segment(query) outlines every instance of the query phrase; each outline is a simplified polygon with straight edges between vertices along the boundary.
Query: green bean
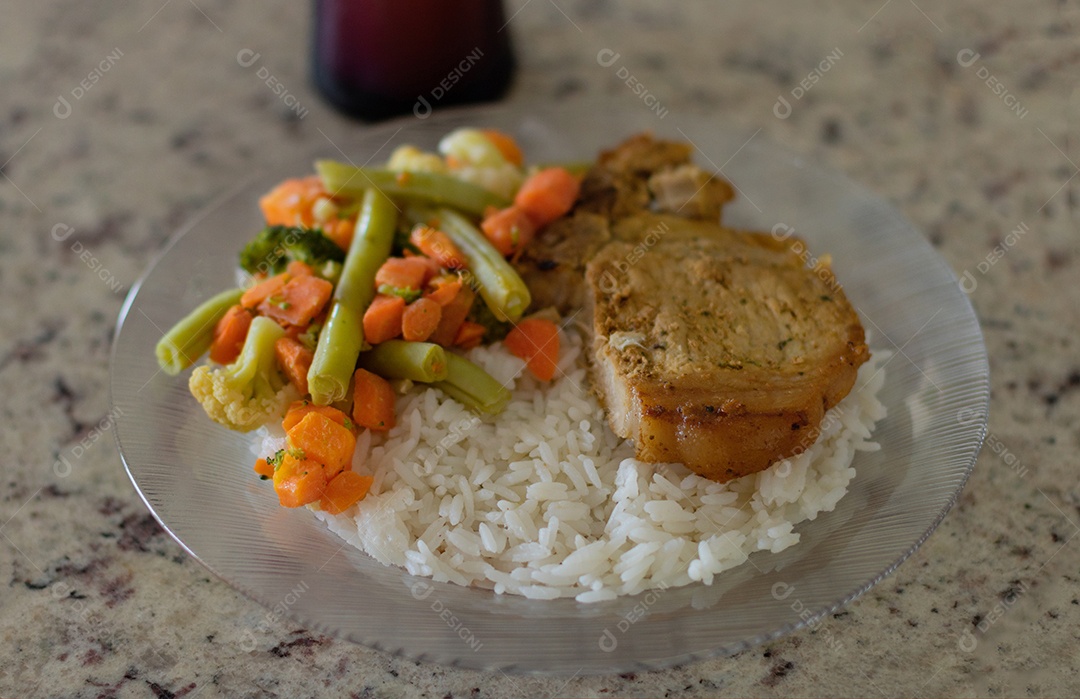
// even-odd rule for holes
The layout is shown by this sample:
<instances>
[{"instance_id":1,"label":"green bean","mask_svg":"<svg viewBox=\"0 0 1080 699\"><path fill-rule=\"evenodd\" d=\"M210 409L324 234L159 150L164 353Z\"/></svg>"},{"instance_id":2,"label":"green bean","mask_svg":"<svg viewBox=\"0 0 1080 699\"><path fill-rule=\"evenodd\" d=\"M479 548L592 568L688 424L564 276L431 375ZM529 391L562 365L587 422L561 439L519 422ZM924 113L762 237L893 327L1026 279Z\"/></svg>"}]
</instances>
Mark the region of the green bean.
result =
<instances>
[{"instance_id":1,"label":"green bean","mask_svg":"<svg viewBox=\"0 0 1080 699\"><path fill-rule=\"evenodd\" d=\"M335 288L333 298L344 302L353 307L366 309L375 295L375 274L390 255L397 220L397 210L392 202L376 190L368 190L364 196L356 224L354 237L344 261L339 283Z\"/></svg>"},{"instance_id":2,"label":"green bean","mask_svg":"<svg viewBox=\"0 0 1080 699\"><path fill-rule=\"evenodd\" d=\"M360 366L387 379L407 379L418 382L430 383L447 379L447 354L440 345L424 342L413 342L401 340L391 340L376 345L371 351L360 354Z\"/></svg>"},{"instance_id":3,"label":"green bean","mask_svg":"<svg viewBox=\"0 0 1080 699\"><path fill-rule=\"evenodd\" d=\"M504 208L510 204L508 200L482 187L442 173L422 172L403 173L384 169L358 167L330 160L320 160L314 164L326 190L336 195L358 195L367 188L377 188L388 196L419 200L437 205L453 207L480 217L488 207Z\"/></svg>"},{"instance_id":4,"label":"green bean","mask_svg":"<svg viewBox=\"0 0 1080 699\"><path fill-rule=\"evenodd\" d=\"M377 271L390 254L396 222L396 210L393 204L377 190L372 189L365 192L352 241L346 256L339 281L334 291L331 310L327 321L320 334L308 376L308 382L313 402L319 405L326 405L345 398L358 356L363 347L362 317L375 295L374 277Z\"/></svg>"},{"instance_id":5,"label":"green bean","mask_svg":"<svg viewBox=\"0 0 1080 699\"><path fill-rule=\"evenodd\" d=\"M536 170L541 170L556 167L562 168L577 176L581 176L587 173L595 164L593 161L567 161L565 162L554 162L538 163L533 166Z\"/></svg>"},{"instance_id":6,"label":"green bean","mask_svg":"<svg viewBox=\"0 0 1080 699\"><path fill-rule=\"evenodd\" d=\"M406 217L413 223L426 223L433 219L438 220L440 229L446 233L466 258L466 267L477 283L479 293L498 320L514 322L520 318L531 302L531 297L528 287L514 269L476 226L463 216L448 208L434 210L411 205L406 211Z\"/></svg>"},{"instance_id":7,"label":"green bean","mask_svg":"<svg viewBox=\"0 0 1080 699\"><path fill-rule=\"evenodd\" d=\"M218 294L204 302L172 327L157 343L155 351L159 366L165 373L174 376L193 364L209 349L212 343L214 330L218 322L230 308L238 303L243 293L243 289L232 289Z\"/></svg>"},{"instance_id":8,"label":"green bean","mask_svg":"<svg viewBox=\"0 0 1080 699\"><path fill-rule=\"evenodd\" d=\"M432 384L475 412L491 415L499 414L511 400L511 392L480 367L459 355L449 352L445 355L447 359L447 376L445 380Z\"/></svg>"},{"instance_id":9,"label":"green bean","mask_svg":"<svg viewBox=\"0 0 1080 699\"><path fill-rule=\"evenodd\" d=\"M356 360L363 346L362 316L341 301L333 301L325 324L320 333L312 363L308 375L308 383L313 402L318 405L326 405L343 399L347 393L349 380L355 368Z\"/></svg>"}]
</instances>

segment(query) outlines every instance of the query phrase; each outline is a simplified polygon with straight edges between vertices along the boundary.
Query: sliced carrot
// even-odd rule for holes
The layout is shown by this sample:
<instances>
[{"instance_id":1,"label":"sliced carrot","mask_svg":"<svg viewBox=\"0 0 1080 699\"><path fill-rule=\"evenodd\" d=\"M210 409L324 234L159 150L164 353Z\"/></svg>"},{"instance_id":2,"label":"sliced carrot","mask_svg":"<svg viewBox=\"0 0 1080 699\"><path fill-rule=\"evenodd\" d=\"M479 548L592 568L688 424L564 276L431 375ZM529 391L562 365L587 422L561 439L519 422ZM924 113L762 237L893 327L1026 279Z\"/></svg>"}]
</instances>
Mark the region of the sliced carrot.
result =
<instances>
[{"instance_id":1,"label":"sliced carrot","mask_svg":"<svg viewBox=\"0 0 1080 699\"><path fill-rule=\"evenodd\" d=\"M346 251L348 250L355 232L355 220L346 218L338 218L320 224L323 233L334 242L342 249Z\"/></svg>"},{"instance_id":2,"label":"sliced carrot","mask_svg":"<svg viewBox=\"0 0 1080 699\"><path fill-rule=\"evenodd\" d=\"M432 267L424 259L417 257L409 257L407 258L390 258L386 260L376 273L375 280L376 288L385 284L400 289L413 289L417 291L421 290L432 275Z\"/></svg>"},{"instance_id":3,"label":"sliced carrot","mask_svg":"<svg viewBox=\"0 0 1080 699\"><path fill-rule=\"evenodd\" d=\"M286 432L289 445L303 452L305 458L315 461L323 465L327 478L332 478L338 473L350 467L357 440L351 430L319 413L311 411Z\"/></svg>"},{"instance_id":4,"label":"sliced carrot","mask_svg":"<svg viewBox=\"0 0 1080 699\"><path fill-rule=\"evenodd\" d=\"M514 139L509 135L497 130L491 129L485 129L481 131L497 148L506 160L515 165L520 166L524 163L524 157L522 151Z\"/></svg>"},{"instance_id":5,"label":"sliced carrot","mask_svg":"<svg viewBox=\"0 0 1080 699\"><path fill-rule=\"evenodd\" d=\"M287 179L259 199L259 204L268 225L285 225L290 226L301 225L310 227L314 224L313 207L318 199L329 196L322 184L321 179L317 174L303 178Z\"/></svg>"},{"instance_id":6,"label":"sliced carrot","mask_svg":"<svg viewBox=\"0 0 1080 699\"><path fill-rule=\"evenodd\" d=\"M265 458L259 458L254 465L254 471L263 478L272 478L274 474L274 466Z\"/></svg>"},{"instance_id":7,"label":"sliced carrot","mask_svg":"<svg viewBox=\"0 0 1080 699\"><path fill-rule=\"evenodd\" d=\"M407 250L404 253L407 258L421 262L426 265L424 280L425 285L429 283L442 272L442 268L438 261L424 254L417 254Z\"/></svg>"},{"instance_id":8,"label":"sliced carrot","mask_svg":"<svg viewBox=\"0 0 1080 699\"><path fill-rule=\"evenodd\" d=\"M314 353L299 341L284 335L276 341L274 346L277 363L292 385L296 387L300 395L307 395L308 391L307 375L313 359Z\"/></svg>"},{"instance_id":9,"label":"sliced carrot","mask_svg":"<svg viewBox=\"0 0 1080 699\"><path fill-rule=\"evenodd\" d=\"M240 355L252 318L252 314L239 304L230 308L215 326L209 355L211 360L219 364L231 364Z\"/></svg>"},{"instance_id":10,"label":"sliced carrot","mask_svg":"<svg viewBox=\"0 0 1080 699\"><path fill-rule=\"evenodd\" d=\"M331 406L323 406L317 405L308 400L300 400L292 403L287 411L282 423L283 430L287 432L308 414L313 412L318 413L347 428L352 429L353 424L349 417L342 411Z\"/></svg>"},{"instance_id":11,"label":"sliced carrot","mask_svg":"<svg viewBox=\"0 0 1080 699\"><path fill-rule=\"evenodd\" d=\"M355 422L362 427L375 431L388 431L396 425L395 408L395 397L393 389L387 380L371 372L358 368L354 374L354 386L352 415Z\"/></svg>"},{"instance_id":12,"label":"sliced carrot","mask_svg":"<svg viewBox=\"0 0 1080 699\"><path fill-rule=\"evenodd\" d=\"M401 297L380 294L374 299L365 312L363 319L364 340L373 345L398 337L402 330L402 319L406 306L405 300Z\"/></svg>"},{"instance_id":13,"label":"sliced carrot","mask_svg":"<svg viewBox=\"0 0 1080 699\"><path fill-rule=\"evenodd\" d=\"M293 508L302 506L319 500L325 492L328 480L323 465L311 459L302 459L287 453L283 457L281 465L276 468L273 474L274 487L282 506Z\"/></svg>"},{"instance_id":14,"label":"sliced carrot","mask_svg":"<svg viewBox=\"0 0 1080 699\"><path fill-rule=\"evenodd\" d=\"M436 302L428 298L422 297L412 302L405 308L402 319L402 337L408 341L426 341L438 326L442 313L442 307Z\"/></svg>"},{"instance_id":15,"label":"sliced carrot","mask_svg":"<svg viewBox=\"0 0 1080 699\"><path fill-rule=\"evenodd\" d=\"M571 209L579 194L580 184L577 178L564 168L553 167L541 170L528 178L522 185L515 197L514 203L528 214L537 226L542 227L564 215Z\"/></svg>"},{"instance_id":16,"label":"sliced carrot","mask_svg":"<svg viewBox=\"0 0 1080 699\"><path fill-rule=\"evenodd\" d=\"M448 275L434 278L429 284L429 289L424 295L444 307L451 303L461 290L463 283L460 278L456 276Z\"/></svg>"},{"instance_id":17,"label":"sliced carrot","mask_svg":"<svg viewBox=\"0 0 1080 699\"><path fill-rule=\"evenodd\" d=\"M485 235L503 256L509 256L527 245L535 235L536 225L525 210L515 205L496 212L483 219L481 227Z\"/></svg>"},{"instance_id":18,"label":"sliced carrot","mask_svg":"<svg viewBox=\"0 0 1080 699\"><path fill-rule=\"evenodd\" d=\"M550 321L537 318L530 318L521 321L508 333L504 341L505 347L514 355L526 360L527 367L534 376L543 381L550 381L556 372L559 353L558 325Z\"/></svg>"},{"instance_id":19,"label":"sliced carrot","mask_svg":"<svg viewBox=\"0 0 1080 699\"><path fill-rule=\"evenodd\" d=\"M329 482L320 501L320 507L330 514L340 514L361 500L367 495L374 480L372 476L364 476L351 471L347 471L339 474Z\"/></svg>"},{"instance_id":20,"label":"sliced carrot","mask_svg":"<svg viewBox=\"0 0 1080 699\"><path fill-rule=\"evenodd\" d=\"M240 300L240 305L248 309L254 309L267 298L281 291L292 277L286 272L256 283L245 291Z\"/></svg>"},{"instance_id":21,"label":"sliced carrot","mask_svg":"<svg viewBox=\"0 0 1080 699\"><path fill-rule=\"evenodd\" d=\"M410 242L428 257L433 259L440 265L448 269L459 269L465 267L465 259L463 255L447 234L440 230L429 226L418 225L410 232Z\"/></svg>"},{"instance_id":22,"label":"sliced carrot","mask_svg":"<svg viewBox=\"0 0 1080 699\"><path fill-rule=\"evenodd\" d=\"M466 318L474 302L476 294L468 285L459 285L458 291L450 302L442 307L442 312L440 320L434 332L429 336L428 341L447 347L454 344L459 330Z\"/></svg>"},{"instance_id":23,"label":"sliced carrot","mask_svg":"<svg viewBox=\"0 0 1080 699\"><path fill-rule=\"evenodd\" d=\"M294 277L303 276L310 276L314 275L314 271L312 267L303 261L297 260L291 260L286 267L286 272Z\"/></svg>"},{"instance_id":24,"label":"sliced carrot","mask_svg":"<svg viewBox=\"0 0 1080 699\"><path fill-rule=\"evenodd\" d=\"M260 313L280 322L298 326L306 326L326 305L333 291L332 283L319 277L307 275L292 278L278 291L266 297L257 307Z\"/></svg>"},{"instance_id":25,"label":"sliced carrot","mask_svg":"<svg viewBox=\"0 0 1080 699\"><path fill-rule=\"evenodd\" d=\"M486 330L482 324L466 320L461 325L458 330L454 340L453 345L466 349L470 349L479 345L484 337Z\"/></svg>"}]
</instances>

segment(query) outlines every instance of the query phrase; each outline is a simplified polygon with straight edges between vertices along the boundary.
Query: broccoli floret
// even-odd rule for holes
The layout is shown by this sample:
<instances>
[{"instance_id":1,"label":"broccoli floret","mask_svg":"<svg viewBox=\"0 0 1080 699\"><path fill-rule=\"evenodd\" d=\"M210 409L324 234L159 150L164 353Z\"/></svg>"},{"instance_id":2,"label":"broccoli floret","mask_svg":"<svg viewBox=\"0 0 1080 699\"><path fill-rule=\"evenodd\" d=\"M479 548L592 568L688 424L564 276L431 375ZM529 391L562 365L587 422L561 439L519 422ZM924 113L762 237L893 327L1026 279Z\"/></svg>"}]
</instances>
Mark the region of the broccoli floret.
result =
<instances>
[{"instance_id":1,"label":"broccoli floret","mask_svg":"<svg viewBox=\"0 0 1080 699\"><path fill-rule=\"evenodd\" d=\"M340 272L346 253L319 229L276 225L267 227L245 246L240 253L240 266L250 274L276 275L284 271L289 262L296 260L309 264L320 276L335 281Z\"/></svg>"},{"instance_id":2,"label":"broccoli floret","mask_svg":"<svg viewBox=\"0 0 1080 699\"><path fill-rule=\"evenodd\" d=\"M276 340L284 335L284 331L274 320L261 316L253 319L240 355L234 363L220 368L201 366L195 369L189 380L189 389L211 419L233 430L245 432L250 431L283 414L290 402L300 397L297 391L283 379L277 367L274 346Z\"/></svg>"},{"instance_id":3,"label":"broccoli floret","mask_svg":"<svg viewBox=\"0 0 1080 699\"><path fill-rule=\"evenodd\" d=\"M407 304L411 303L421 297L422 293L420 290L409 287L396 287L389 284L380 284L377 289L378 293L391 296L397 296L403 298Z\"/></svg>"},{"instance_id":4,"label":"broccoli floret","mask_svg":"<svg viewBox=\"0 0 1080 699\"><path fill-rule=\"evenodd\" d=\"M480 302L479 299L472 306L468 315L469 319L485 327L484 342L493 342L504 339L505 337L513 327L513 324L499 320L489 308L486 303Z\"/></svg>"}]
</instances>

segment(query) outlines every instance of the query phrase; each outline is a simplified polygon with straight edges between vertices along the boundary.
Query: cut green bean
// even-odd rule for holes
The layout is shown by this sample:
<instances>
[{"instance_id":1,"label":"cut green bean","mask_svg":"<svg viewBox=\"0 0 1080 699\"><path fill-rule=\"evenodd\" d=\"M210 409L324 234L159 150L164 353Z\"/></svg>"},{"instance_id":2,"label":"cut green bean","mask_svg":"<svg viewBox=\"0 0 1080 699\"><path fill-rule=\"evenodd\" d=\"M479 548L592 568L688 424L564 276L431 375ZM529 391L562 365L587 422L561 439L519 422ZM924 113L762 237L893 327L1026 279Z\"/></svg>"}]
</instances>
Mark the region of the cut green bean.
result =
<instances>
[{"instance_id":1,"label":"cut green bean","mask_svg":"<svg viewBox=\"0 0 1080 699\"><path fill-rule=\"evenodd\" d=\"M417 206L409 206L406 211L406 217L414 224L437 220L439 228L448 235L466 259L466 267L475 280L479 293L498 320L516 322L532 302L528 287L515 270L475 225L462 215L448 208L431 209Z\"/></svg>"},{"instance_id":2,"label":"cut green bean","mask_svg":"<svg viewBox=\"0 0 1080 699\"><path fill-rule=\"evenodd\" d=\"M538 171L550 168L557 167L564 169L577 176L581 176L587 173L595 164L593 161L568 161L564 162L556 162L536 163L530 170L534 169Z\"/></svg>"},{"instance_id":3,"label":"cut green bean","mask_svg":"<svg viewBox=\"0 0 1080 699\"><path fill-rule=\"evenodd\" d=\"M447 360L447 376L445 380L432 384L475 412L490 415L499 414L511 400L511 392L480 367L459 355L448 352L446 356Z\"/></svg>"},{"instance_id":4,"label":"cut green bean","mask_svg":"<svg viewBox=\"0 0 1080 699\"><path fill-rule=\"evenodd\" d=\"M345 398L350 380L363 344L362 316L341 301L333 301L326 322L320 334L308 376L309 389L314 403L318 405L327 405Z\"/></svg>"},{"instance_id":5,"label":"cut green bean","mask_svg":"<svg viewBox=\"0 0 1080 699\"><path fill-rule=\"evenodd\" d=\"M377 345L371 350L360 355L360 366L387 379L407 379L417 382L430 383L445 380L448 372L447 354L440 345L424 342L413 342L402 340L390 340Z\"/></svg>"},{"instance_id":6,"label":"cut green bean","mask_svg":"<svg viewBox=\"0 0 1080 699\"><path fill-rule=\"evenodd\" d=\"M331 160L320 160L314 164L326 190L336 195L357 196L367 188L377 188L390 197L412 199L442 206L449 206L480 217L488 207L504 208L510 204L509 200L482 187L446 174L429 172L398 172L385 169L358 167Z\"/></svg>"},{"instance_id":7,"label":"cut green bean","mask_svg":"<svg viewBox=\"0 0 1080 699\"><path fill-rule=\"evenodd\" d=\"M364 196L356 224L354 237L344 262L339 282L332 297L364 312L376 294L374 279L378 270L390 255L397 221L397 209L390 200L375 190L368 190Z\"/></svg>"},{"instance_id":8,"label":"cut green bean","mask_svg":"<svg viewBox=\"0 0 1080 699\"><path fill-rule=\"evenodd\" d=\"M390 255L396 222L397 211L392 202L375 189L365 191L352 242L348 250L339 281L334 291L331 309L327 322L320 334L308 376L308 382L313 402L318 405L326 405L345 398L358 356L363 347L362 317L375 295L375 273Z\"/></svg>"},{"instance_id":9,"label":"cut green bean","mask_svg":"<svg viewBox=\"0 0 1080 699\"><path fill-rule=\"evenodd\" d=\"M212 343L214 330L218 322L230 308L238 303L243 293L243 289L232 289L218 294L203 303L172 327L157 343L155 351L159 366L165 373L174 376L193 364L209 349Z\"/></svg>"}]
</instances>

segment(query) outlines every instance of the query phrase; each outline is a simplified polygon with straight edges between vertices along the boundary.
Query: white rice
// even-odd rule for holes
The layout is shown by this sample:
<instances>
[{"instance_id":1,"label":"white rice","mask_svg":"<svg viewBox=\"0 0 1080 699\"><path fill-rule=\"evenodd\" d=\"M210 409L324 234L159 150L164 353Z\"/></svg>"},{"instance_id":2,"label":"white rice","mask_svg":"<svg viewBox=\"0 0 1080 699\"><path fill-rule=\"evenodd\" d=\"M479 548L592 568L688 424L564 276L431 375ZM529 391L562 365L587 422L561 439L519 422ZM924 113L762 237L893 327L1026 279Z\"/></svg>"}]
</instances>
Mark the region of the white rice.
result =
<instances>
[{"instance_id":1,"label":"white rice","mask_svg":"<svg viewBox=\"0 0 1080 699\"><path fill-rule=\"evenodd\" d=\"M700 581L710 585L716 575L742 563L755 551L779 552L800 541L794 525L835 507L856 472L850 466L856 452L877 450L870 432L886 411L875 396L885 381L881 351L862 367L854 390L824 418L821 437L802 453L759 473L721 485L697 476L681 465L642 463L633 458L633 445L612 434L597 400L589 393L580 337L563 332L559 376L547 387L522 372L523 362L496 345L472 350L468 356L513 390L515 398L497 419L482 420L436 389L418 388L397 400L398 425L386 435L360 434L353 469L375 477L372 491L358 505L337 516L314 510L333 532L386 565L403 566L410 574L542 599L572 596L585 603ZM265 455L281 447L281 437L266 435L260 451Z\"/></svg>"}]
</instances>

